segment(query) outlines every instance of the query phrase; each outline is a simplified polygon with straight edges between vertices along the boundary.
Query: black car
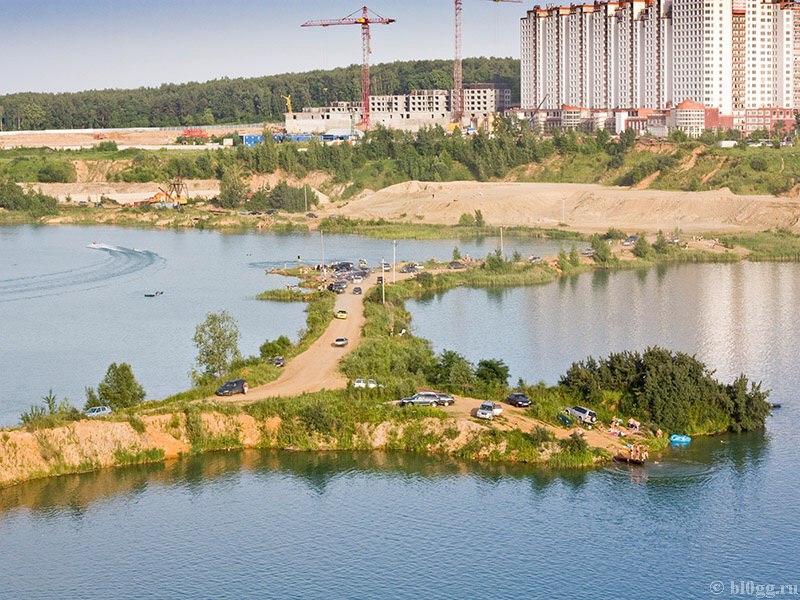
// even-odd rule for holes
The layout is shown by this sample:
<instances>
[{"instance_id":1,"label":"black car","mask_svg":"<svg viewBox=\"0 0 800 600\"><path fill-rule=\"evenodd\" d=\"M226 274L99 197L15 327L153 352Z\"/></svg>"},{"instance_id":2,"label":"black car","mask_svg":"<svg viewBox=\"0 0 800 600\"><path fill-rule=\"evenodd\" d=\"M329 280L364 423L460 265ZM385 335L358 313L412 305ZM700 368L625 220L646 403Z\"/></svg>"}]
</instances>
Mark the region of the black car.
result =
<instances>
[{"instance_id":1,"label":"black car","mask_svg":"<svg viewBox=\"0 0 800 600\"><path fill-rule=\"evenodd\" d=\"M276 209L270 209L266 211L267 216L268 215L273 215L278 214L279 211Z\"/></svg>"},{"instance_id":2,"label":"black car","mask_svg":"<svg viewBox=\"0 0 800 600\"><path fill-rule=\"evenodd\" d=\"M216 392L216 395L221 396L230 396L238 394L246 394L248 390L248 385L246 381L242 379L226 381Z\"/></svg>"},{"instance_id":3,"label":"black car","mask_svg":"<svg viewBox=\"0 0 800 600\"><path fill-rule=\"evenodd\" d=\"M531 403L530 399L524 394L520 393L510 393L507 398L507 402L512 405L518 407L530 407Z\"/></svg>"},{"instance_id":4,"label":"black car","mask_svg":"<svg viewBox=\"0 0 800 600\"><path fill-rule=\"evenodd\" d=\"M352 291L353 294L356 295L361 295L362 293L362 288L360 287L354 287Z\"/></svg>"},{"instance_id":5,"label":"black car","mask_svg":"<svg viewBox=\"0 0 800 600\"><path fill-rule=\"evenodd\" d=\"M467 265L465 263L458 261L451 261L448 265L448 269L453 270L462 270L467 268Z\"/></svg>"},{"instance_id":6,"label":"black car","mask_svg":"<svg viewBox=\"0 0 800 600\"><path fill-rule=\"evenodd\" d=\"M279 367L284 367L285 365L285 358L282 356L278 356L272 358L267 361L267 364L270 364Z\"/></svg>"},{"instance_id":7,"label":"black car","mask_svg":"<svg viewBox=\"0 0 800 600\"><path fill-rule=\"evenodd\" d=\"M309 218L314 219L318 218L316 214L311 212L310 212L305 215Z\"/></svg>"}]
</instances>

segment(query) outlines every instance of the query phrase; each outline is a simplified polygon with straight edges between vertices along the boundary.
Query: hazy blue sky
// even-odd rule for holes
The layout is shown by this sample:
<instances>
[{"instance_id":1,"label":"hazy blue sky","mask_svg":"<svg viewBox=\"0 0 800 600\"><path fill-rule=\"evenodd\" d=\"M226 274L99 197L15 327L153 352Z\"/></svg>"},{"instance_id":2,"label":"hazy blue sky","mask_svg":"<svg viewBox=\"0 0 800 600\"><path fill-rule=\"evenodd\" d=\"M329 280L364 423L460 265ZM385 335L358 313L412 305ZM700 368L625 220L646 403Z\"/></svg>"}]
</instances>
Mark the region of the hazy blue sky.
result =
<instances>
[{"instance_id":1,"label":"hazy blue sky","mask_svg":"<svg viewBox=\"0 0 800 600\"><path fill-rule=\"evenodd\" d=\"M72 91L91 88L131 87L169 82L199 81L221 77L252 76L348 65L360 61L361 36L357 26L301 29L299 25L307 19L343 17L364 3L356 0L0 0L0 93L20 91ZM376 63L400 59L451 58L453 51L453 0L371 0L367 6L384 16L398 19L397 24L374 27L372 62ZM464 0L464 56L519 56L518 23L530 1L520 4L497 4L483 0Z\"/></svg>"}]
</instances>

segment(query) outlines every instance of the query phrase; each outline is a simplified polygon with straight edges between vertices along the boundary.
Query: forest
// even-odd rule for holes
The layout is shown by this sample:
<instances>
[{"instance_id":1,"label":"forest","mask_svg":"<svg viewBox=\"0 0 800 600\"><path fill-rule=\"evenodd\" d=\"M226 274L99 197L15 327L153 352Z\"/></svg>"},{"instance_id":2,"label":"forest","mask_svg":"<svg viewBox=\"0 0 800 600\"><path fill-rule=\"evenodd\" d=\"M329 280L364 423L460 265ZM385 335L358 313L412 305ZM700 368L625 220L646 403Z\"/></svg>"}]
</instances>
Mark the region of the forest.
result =
<instances>
[{"instance_id":1,"label":"forest","mask_svg":"<svg viewBox=\"0 0 800 600\"><path fill-rule=\"evenodd\" d=\"M291 95L294 107L320 106L339 101L352 101L360 99L361 69L358 64L342 68L250 78L222 79L199 83L166 84L153 88L92 90L74 93L17 93L0 96L0 130L11 130L193 126L233 123L250 123L282 120L286 107L283 96ZM445 60L394 61L373 66L371 72L371 86L374 94L400 94L415 89L450 89L453 84L452 62ZM512 86L512 101L519 101L519 60L508 58L465 58L463 66L465 84L487 82L502 83Z\"/></svg>"}]
</instances>

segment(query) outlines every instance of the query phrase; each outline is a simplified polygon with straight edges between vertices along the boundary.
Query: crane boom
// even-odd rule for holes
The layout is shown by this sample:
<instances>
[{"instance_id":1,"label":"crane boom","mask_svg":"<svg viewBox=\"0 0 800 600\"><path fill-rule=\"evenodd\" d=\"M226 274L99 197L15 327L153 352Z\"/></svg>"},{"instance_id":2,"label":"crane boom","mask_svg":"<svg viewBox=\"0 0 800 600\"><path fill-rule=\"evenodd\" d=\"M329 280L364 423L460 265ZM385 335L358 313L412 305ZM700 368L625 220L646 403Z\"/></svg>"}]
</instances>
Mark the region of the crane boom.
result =
<instances>
[{"instance_id":1,"label":"crane boom","mask_svg":"<svg viewBox=\"0 0 800 600\"><path fill-rule=\"evenodd\" d=\"M462 50L462 22L463 0L454 0L455 18L455 43L453 101L452 104L454 121L459 121L463 115L464 96L463 89ZM506 2L521 3L523 0L487 0L496 3Z\"/></svg>"},{"instance_id":2,"label":"crane boom","mask_svg":"<svg viewBox=\"0 0 800 600\"><path fill-rule=\"evenodd\" d=\"M339 19L310 20L303 23L300 27L324 27L344 25L360 25L362 34L362 124L366 130L370 129L370 80L369 59L371 52L371 39L370 24L381 24L388 25L397 21L395 19L383 17L369 10L367 6L363 6L360 10L355 11L343 18Z\"/></svg>"}]
</instances>

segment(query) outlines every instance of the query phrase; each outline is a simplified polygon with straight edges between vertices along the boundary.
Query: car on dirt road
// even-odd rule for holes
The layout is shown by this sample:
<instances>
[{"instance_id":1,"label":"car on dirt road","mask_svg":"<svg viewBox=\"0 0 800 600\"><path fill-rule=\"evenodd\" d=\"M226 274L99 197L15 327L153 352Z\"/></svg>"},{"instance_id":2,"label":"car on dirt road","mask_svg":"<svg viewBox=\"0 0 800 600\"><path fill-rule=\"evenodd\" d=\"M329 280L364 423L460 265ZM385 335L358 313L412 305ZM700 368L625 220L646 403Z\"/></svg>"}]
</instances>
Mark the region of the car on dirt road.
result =
<instances>
[{"instance_id":1,"label":"car on dirt road","mask_svg":"<svg viewBox=\"0 0 800 600\"><path fill-rule=\"evenodd\" d=\"M348 345L349 341L346 337L340 337L336 338L333 344L336 347L345 347Z\"/></svg>"},{"instance_id":2,"label":"car on dirt road","mask_svg":"<svg viewBox=\"0 0 800 600\"><path fill-rule=\"evenodd\" d=\"M446 396L451 399L449 401L443 398L444 394L440 394L436 392L419 392L410 397L401 399L398 404L401 406L429 406L433 407L442 406L446 406L453 403L452 397Z\"/></svg>"},{"instance_id":3,"label":"car on dirt road","mask_svg":"<svg viewBox=\"0 0 800 600\"><path fill-rule=\"evenodd\" d=\"M353 294L356 295L361 295L363 292L361 287L354 287L352 291Z\"/></svg>"},{"instance_id":4,"label":"car on dirt road","mask_svg":"<svg viewBox=\"0 0 800 600\"><path fill-rule=\"evenodd\" d=\"M93 418L102 417L107 416L112 414L113 412L111 408L107 406L95 406L87 409L85 413L86 417Z\"/></svg>"},{"instance_id":5,"label":"car on dirt road","mask_svg":"<svg viewBox=\"0 0 800 600\"><path fill-rule=\"evenodd\" d=\"M582 406L575 406L566 410L566 413L574 420L585 425L594 425L598 419L595 411Z\"/></svg>"},{"instance_id":6,"label":"car on dirt road","mask_svg":"<svg viewBox=\"0 0 800 600\"><path fill-rule=\"evenodd\" d=\"M217 396L230 396L238 394L247 394L249 388L247 382L241 379L227 381L215 391Z\"/></svg>"},{"instance_id":7,"label":"car on dirt road","mask_svg":"<svg viewBox=\"0 0 800 600\"><path fill-rule=\"evenodd\" d=\"M507 400L508 403L513 406L522 408L531 406L531 400L524 394L515 392L508 395Z\"/></svg>"},{"instance_id":8,"label":"car on dirt road","mask_svg":"<svg viewBox=\"0 0 800 600\"><path fill-rule=\"evenodd\" d=\"M488 420L492 420L495 416L494 411L494 402L483 402L476 412L476 417L482 419Z\"/></svg>"},{"instance_id":9,"label":"car on dirt road","mask_svg":"<svg viewBox=\"0 0 800 600\"><path fill-rule=\"evenodd\" d=\"M348 318L348 312L345 310L339 310L335 312L335 318L337 319L341 319L343 320Z\"/></svg>"},{"instance_id":10,"label":"car on dirt road","mask_svg":"<svg viewBox=\"0 0 800 600\"><path fill-rule=\"evenodd\" d=\"M282 356L277 356L268 360L267 363L281 368L285 366L285 358Z\"/></svg>"}]
</instances>

